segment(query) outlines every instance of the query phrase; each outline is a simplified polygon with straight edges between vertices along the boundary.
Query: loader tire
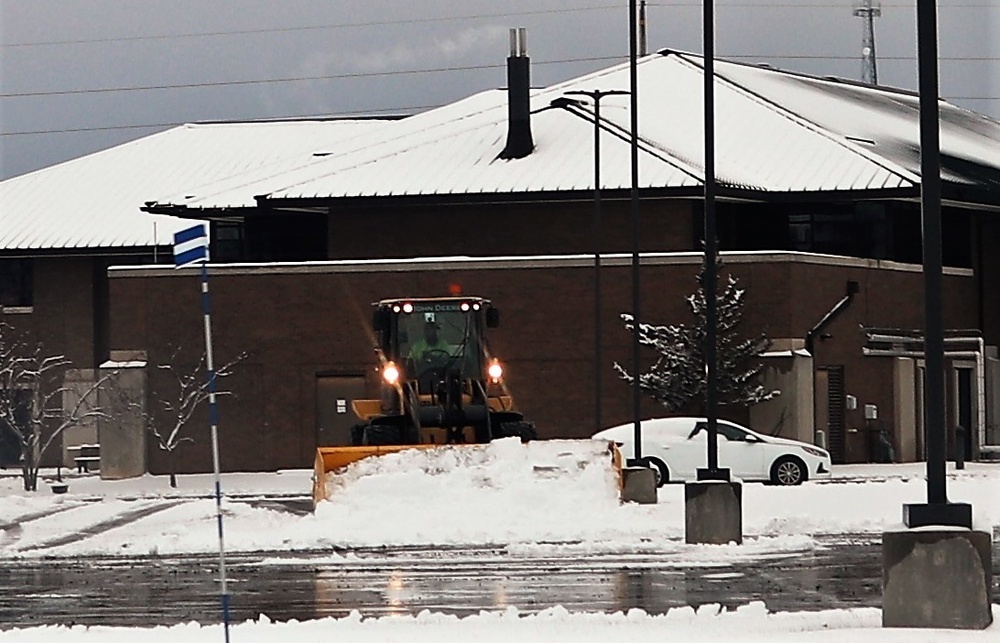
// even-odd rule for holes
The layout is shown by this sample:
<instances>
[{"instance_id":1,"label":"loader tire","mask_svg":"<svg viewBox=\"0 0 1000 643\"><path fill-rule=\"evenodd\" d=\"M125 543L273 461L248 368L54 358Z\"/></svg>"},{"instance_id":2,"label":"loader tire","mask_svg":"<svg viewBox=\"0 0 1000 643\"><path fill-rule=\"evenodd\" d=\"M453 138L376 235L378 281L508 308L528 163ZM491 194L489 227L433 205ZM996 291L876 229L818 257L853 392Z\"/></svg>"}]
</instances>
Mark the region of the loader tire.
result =
<instances>
[{"instance_id":1,"label":"loader tire","mask_svg":"<svg viewBox=\"0 0 1000 643\"><path fill-rule=\"evenodd\" d=\"M356 424L351 429L351 446L360 446L365 444L365 439L368 426L367 424Z\"/></svg>"},{"instance_id":2,"label":"loader tire","mask_svg":"<svg viewBox=\"0 0 1000 643\"><path fill-rule=\"evenodd\" d=\"M507 422L501 423L495 437L499 438L514 437L518 437L522 442L526 442L537 439L537 432L533 422L517 421L515 422Z\"/></svg>"},{"instance_id":3,"label":"loader tire","mask_svg":"<svg viewBox=\"0 0 1000 643\"><path fill-rule=\"evenodd\" d=\"M366 444L373 446L384 446L401 444L400 428L396 426L384 425L369 425L366 430Z\"/></svg>"}]
</instances>

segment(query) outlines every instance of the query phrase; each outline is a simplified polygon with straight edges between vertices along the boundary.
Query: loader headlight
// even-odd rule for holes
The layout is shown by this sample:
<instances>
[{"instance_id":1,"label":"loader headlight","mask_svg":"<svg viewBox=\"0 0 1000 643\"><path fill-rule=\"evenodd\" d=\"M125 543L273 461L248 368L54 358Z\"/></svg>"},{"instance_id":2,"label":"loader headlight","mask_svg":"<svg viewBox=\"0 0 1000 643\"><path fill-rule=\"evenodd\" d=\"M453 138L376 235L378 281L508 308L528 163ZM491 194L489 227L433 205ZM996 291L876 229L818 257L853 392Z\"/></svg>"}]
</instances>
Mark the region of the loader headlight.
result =
<instances>
[{"instance_id":1,"label":"loader headlight","mask_svg":"<svg viewBox=\"0 0 1000 643\"><path fill-rule=\"evenodd\" d=\"M413 304L410 302L405 302L402 307L403 312L407 314L409 314L413 312L414 308Z\"/></svg>"},{"instance_id":2,"label":"loader headlight","mask_svg":"<svg viewBox=\"0 0 1000 643\"><path fill-rule=\"evenodd\" d=\"M400 372L397 366L392 362L390 362L384 367L382 375L385 382L391 385L395 385L398 381L400 376Z\"/></svg>"},{"instance_id":3,"label":"loader headlight","mask_svg":"<svg viewBox=\"0 0 1000 643\"><path fill-rule=\"evenodd\" d=\"M502 379L503 373L503 368L497 359L493 359L489 365L487 371L488 376L493 383L498 383Z\"/></svg>"}]
</instances>

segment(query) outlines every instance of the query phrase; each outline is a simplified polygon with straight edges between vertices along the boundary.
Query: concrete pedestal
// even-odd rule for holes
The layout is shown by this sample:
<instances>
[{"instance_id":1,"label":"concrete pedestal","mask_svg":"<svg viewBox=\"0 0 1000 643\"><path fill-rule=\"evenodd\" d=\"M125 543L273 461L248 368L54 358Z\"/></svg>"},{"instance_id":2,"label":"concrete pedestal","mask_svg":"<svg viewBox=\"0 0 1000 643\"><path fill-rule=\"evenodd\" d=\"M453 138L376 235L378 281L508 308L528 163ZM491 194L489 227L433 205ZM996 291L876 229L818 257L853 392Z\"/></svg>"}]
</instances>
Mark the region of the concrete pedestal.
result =
<instances>
[{"instance_id":1,"label":"concrete pedestal","mask_svg":"<svg viewBox=\"0 0 1000 643\"><path fill-rule=\"evenodd\" d=\"M146 473L146 453L147 443L145 413L148 394L145 353L136 351L111 351L111 360L100 367L101 376L117 373L111 381L111 386L98 392L98 401L101 407L109 412L109 416L98 418L97 434L100 447L100 474L102 479L114 480L141 476Z\"/></svg>"},{"instance_id":2,"label":"concrete pedestal","mask_svg":"<svg viewBox=\"0 0 1000 643\"><path fill-rule=\"evenodd\" d=\"M732 542L742 544L742 484L737 482L715 481L699 481L685 483L685 536L687 544L726 544Z\"/></svg>"},{"instance_id":3,"label":"concrete pedestal","mask_svg":"<svg viewBox=\"0 0 1000 643\"><path fill-rule=\"evenodd\" d=\"M640 504L657 504L657 493L655 473L650 467L623 467L622 472L623 483L621 495L622 502L634 502Z\"/></svg>"},{"instance_id":4,"label":"concrete pedestal","mask_svg":"<svg viewBox=\"0 0 1000 643\"><path fill-rule=\"evenodd\" d=\"M985 532L956 529L925 529L884 532L882 545L883 565L883 627L971 629L984 629L992 623L990 600L992 580L991 534Z\"/></svg>"}]
</instances>

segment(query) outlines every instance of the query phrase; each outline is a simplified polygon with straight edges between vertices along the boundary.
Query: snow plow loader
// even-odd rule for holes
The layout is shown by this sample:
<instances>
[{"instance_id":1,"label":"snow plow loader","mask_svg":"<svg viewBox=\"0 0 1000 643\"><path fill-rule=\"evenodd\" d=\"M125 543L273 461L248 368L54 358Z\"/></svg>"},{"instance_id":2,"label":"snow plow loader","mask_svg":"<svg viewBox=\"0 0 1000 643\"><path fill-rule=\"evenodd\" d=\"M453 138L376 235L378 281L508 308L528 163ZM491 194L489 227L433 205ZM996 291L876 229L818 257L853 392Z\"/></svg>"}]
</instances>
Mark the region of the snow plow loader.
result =
<instances>
[{"instance_id":1,"label":"snow plow loader","mask_svg":"<svg viewBox=\"0 0 1000 643\"><path fill-rule=\"evenodd\" d=\"M458 444L483 444L499 438L518 437L523 443L536 438L536 427L515 410L503 382L503 365L490 353L486 331L499 325L499 312L487 298L458 297L387 299L373 303L373 325L379 362L380 394L378 399L353 400L351 407L359 422L352 430L352 446L322 447L317 449L314 478L314 503L324 499L326 474L363 458L409 449L425 449Z\"/></svg>"}]
</instances>

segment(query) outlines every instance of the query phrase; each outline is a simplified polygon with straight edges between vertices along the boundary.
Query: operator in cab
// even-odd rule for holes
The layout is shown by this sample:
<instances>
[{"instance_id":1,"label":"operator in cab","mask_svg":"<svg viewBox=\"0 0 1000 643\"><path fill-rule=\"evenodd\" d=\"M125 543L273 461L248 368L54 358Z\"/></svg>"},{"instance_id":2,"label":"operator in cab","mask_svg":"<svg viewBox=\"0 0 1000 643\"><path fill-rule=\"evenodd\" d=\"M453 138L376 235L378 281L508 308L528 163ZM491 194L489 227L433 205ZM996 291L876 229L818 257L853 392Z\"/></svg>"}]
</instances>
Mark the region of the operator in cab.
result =
<instances>
[{"instance_id":1,"label":"operator in cab","mask_svg":"<svg viewBox=\"0 0 1000 643\"><path fill-rule=\"evenodd\" d=\"M423 336L412 345L408 356L421 372L430 368L440 368L445 366L452 357L453 348L440 337L438 323L433 319L427 319L423 328Z\"/></svg>"}]
</instances>

